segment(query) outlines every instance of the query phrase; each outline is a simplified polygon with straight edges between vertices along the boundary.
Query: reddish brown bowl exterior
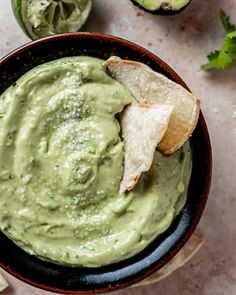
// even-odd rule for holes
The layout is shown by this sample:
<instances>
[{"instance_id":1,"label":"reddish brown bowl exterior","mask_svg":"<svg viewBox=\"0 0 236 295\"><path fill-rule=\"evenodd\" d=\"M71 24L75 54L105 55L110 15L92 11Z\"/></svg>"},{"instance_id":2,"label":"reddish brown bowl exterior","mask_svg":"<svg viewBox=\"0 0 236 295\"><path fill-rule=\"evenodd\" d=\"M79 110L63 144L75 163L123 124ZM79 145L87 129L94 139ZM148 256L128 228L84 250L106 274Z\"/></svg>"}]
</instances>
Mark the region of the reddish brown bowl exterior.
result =
<instances>
[{"instance_id":1,"label":"reddish brown bowl exterior","mask_svg":"<svg viewBox=\"0 0 236 295\"><path fill-rule=\"evenodd\" d=\"M212 162L210 141L205 121L201 112L198 124L190 140L193 157L193 169L188 194L187 202L181 213L168 230L143 251L135 256L119 263L95 269L87 268L76 268L66 267L43 261L33 256L27 254L0 232L0 266L8 272L19 279L36 287L55 292L67 294L95 294L118 290L124 288L145 278L159 269L171 259L183 246L192 234L198 223L205 207L210 187ZM23 74L35 66L45 62L67 56L88 55L106 59L112 55L117 55L122 58L140 61L149 65L152 69L160 72L188 89L186 85L178 75L164 62L152 53L141 47L125 40L111 36L95 33L73 33L43 39L28 44L11 53L0 61L0 94Z\"/></svg>"}]
</instances>

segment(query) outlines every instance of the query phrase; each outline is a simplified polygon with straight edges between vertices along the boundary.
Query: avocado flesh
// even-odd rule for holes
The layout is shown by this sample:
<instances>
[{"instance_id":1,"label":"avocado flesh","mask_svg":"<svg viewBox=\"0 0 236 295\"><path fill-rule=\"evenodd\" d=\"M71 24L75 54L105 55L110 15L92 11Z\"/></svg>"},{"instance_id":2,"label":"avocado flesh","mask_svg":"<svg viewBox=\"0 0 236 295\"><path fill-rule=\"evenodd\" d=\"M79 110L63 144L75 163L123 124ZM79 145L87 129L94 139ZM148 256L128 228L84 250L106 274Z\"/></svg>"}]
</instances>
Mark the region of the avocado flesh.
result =
<instances>
[{"instance_id":1,"label":"avocado flesh","mask_svg":"<svg viewBox=\"0 0 236 295\"><path fill-rule=\"evenodd\" d=\"M191 0L133 0L133 2L135 2L143 8L149 11L153 12L158 10L169 11L177 11L182 9L186 6L188 5Z\"/></svg>"}]
</instances>

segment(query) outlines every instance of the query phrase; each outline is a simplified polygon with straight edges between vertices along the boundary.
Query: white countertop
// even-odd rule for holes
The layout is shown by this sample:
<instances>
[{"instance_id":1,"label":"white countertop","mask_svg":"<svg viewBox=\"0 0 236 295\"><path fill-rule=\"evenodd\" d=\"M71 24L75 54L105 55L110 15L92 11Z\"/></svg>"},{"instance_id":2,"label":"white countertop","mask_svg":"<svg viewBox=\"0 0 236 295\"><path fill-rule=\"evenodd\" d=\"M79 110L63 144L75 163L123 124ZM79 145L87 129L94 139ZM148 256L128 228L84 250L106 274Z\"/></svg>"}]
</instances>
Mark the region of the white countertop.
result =
<instances>
[{"instance_id":1,"label":"white countertop","mask_svg":"<svg viewBox=\"0 0 236 295\"><path fill-rule=\"evenodd\" d=\"M195 95L201 98L201 107L209 128L212 144L214 165L212 186L207 207L199 225L197 231L203 235L206 241L202 249L189 263L166 279L159 283L145 287L125 290L116 293L116 295L206 295L236 295L236 289L236 175L235 171L236 167L236 64L231 70L207 73L199 70L201 64L206 62L206 54L219 47L223 36L223 29L220 23L218 15L219 9L222 8L231 15L232 21L236 22L236 0L210 0L206 1L194 0L186 10L177 16L167 17L150 15L133 6L129 0L95 0L92 14L84 30L91 31L105 32L131 40L149 49L168 63L183 79ZM9 0L0 0L0 58L30 40L26 37L17 24L12 14ZM1 294L6 295L43 295L48 293L26 285L7 274L3 272L11 286Z\"/></svg>"}]
</instances>

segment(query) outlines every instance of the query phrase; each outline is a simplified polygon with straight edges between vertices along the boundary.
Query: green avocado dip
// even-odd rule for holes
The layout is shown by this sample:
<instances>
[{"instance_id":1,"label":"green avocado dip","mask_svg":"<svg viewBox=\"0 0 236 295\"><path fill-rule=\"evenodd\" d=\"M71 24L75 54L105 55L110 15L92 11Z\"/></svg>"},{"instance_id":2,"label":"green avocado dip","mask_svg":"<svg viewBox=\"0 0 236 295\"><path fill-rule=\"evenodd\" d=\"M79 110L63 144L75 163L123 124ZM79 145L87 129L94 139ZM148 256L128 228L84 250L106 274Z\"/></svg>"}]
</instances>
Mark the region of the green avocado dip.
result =
<instances>
[{"instance_id":1,"label":"green avocado dip","mask_svg":"<svg viewBox=\"0 0 236 295\"><path fill-rule=\"evenodd\" d=\"M151 170L142 175L139 185L133 190L127 193L118 193L123 170L124 145L120 136L120 125L116 115L121 112L126 105L132 102L133 98L127 88L109 76L104 65L104 61L90 57L69 57L43 64L26 73L0 96L0 230L28 253L56 263L77 266L96 267L117 262L137 254L168 228L185 204L192 163L190 146L188 142L177 152L168 157L156 152Z\"/></svg>"}]
</instances>

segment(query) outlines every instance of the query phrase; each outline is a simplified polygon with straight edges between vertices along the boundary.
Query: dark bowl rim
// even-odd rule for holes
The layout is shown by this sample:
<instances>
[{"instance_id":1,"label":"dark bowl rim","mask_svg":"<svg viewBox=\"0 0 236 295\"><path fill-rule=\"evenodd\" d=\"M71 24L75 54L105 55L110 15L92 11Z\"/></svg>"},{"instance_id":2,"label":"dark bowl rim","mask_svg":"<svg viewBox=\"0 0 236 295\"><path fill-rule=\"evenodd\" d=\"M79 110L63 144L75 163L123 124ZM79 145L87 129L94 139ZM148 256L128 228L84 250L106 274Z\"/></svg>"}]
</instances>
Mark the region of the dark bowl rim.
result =
<instances>
[{"instance_id":1,"label":"dark bowl rim","mask_svg":"<svg viewBox=\"0 0 236 295\"><path fill-rule=\"evenodd\" d=\"M15 277L26 283L38 288L57 293L70 294L100 294L119 290L125 288L146 278L154 273L174 257L185 244L193 233L203 213L209 195L212 173L212 152L209 134L205 120L201 111L200 114L198 124L200 124L204 134L204 139L207 144L206 152L208 161L208 170L205 176L204 195L201 200L201 205L196 210L196 214L190 223L191 227L178 239L178 243L158 261L155 262L155 266L150 267L144 274L136 274L135 278L126 282L121 283L117 282L108 286L106 289L94 289L89 291L73 290L66 290L59 288L38 283L26 277L15 271L7 265L0 262L0 267ZM118 37L112 35L94 32L78 32L76 33L67 33L48 37L34 41L30 41L27 43L14 50L0 59L0 65L1 65L21 53L30 49L51 41L55 41L61 39L65 39L88 38L108 40L110 42L116 42L121 43L133 50L138 50L148 56L155 63L163 69L172 77L175 82L181 85L190 91L188 87L176 72L165 62L155 54L141 46L125 39Z\"/></svg>"}]
</instances>

